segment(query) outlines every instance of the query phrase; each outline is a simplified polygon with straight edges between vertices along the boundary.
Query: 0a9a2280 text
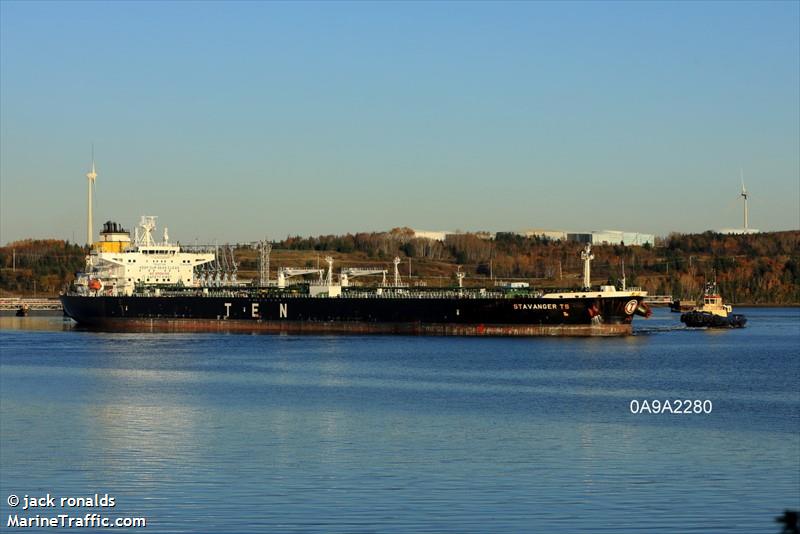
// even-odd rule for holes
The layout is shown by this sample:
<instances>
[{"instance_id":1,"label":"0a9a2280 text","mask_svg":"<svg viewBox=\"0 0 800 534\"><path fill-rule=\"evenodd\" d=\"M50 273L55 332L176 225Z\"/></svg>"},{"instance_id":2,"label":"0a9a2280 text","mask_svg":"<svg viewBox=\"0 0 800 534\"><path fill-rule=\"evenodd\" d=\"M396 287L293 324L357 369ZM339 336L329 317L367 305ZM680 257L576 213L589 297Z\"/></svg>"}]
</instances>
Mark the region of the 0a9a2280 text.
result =
<instances>
[{"instance_id":1,"label":"0a9a2280 text","mask_svg":"<svg viewBox=\"0 0 800 534\"><path fill-rule=\"evenodd\" d=\"M711 400L688 399L664 400L655 399L649 400L645 399L641 400L634 399L630 401L630 410L632 414L710 414L714 408Z\"/></svg>"}]
</instances>

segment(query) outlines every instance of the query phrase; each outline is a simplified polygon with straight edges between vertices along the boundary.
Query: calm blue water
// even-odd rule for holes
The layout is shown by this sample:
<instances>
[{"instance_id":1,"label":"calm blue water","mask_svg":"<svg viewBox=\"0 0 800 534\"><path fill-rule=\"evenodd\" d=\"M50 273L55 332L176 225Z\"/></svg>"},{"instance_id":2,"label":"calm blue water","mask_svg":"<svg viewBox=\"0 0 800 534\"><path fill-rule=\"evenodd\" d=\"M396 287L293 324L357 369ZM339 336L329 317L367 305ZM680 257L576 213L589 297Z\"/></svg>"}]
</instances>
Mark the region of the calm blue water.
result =
<instances>
[{"instance_id":1,"label":"calm blue water","mask_svg":"<svg viewBox=\"0 0 800 534\"><path fill-rule=\"evenodd\" d=\"M741 309L751 320L746 330L691 331L680 328L677 315L660 309L651 321L637 320L637 336L620 339L491 339L237 335L109 334L74 331L59 318L0 318L0 509L3 528L12 509L5 503L9 494L76 496L110 493L118 505L103 516L145 516L149 526L139 532L410 532L779 532L773 517L800 506L800 309ZM714 409L709 415L631 414L630 400L710 399Z\"/></svg>"}]
</instances>

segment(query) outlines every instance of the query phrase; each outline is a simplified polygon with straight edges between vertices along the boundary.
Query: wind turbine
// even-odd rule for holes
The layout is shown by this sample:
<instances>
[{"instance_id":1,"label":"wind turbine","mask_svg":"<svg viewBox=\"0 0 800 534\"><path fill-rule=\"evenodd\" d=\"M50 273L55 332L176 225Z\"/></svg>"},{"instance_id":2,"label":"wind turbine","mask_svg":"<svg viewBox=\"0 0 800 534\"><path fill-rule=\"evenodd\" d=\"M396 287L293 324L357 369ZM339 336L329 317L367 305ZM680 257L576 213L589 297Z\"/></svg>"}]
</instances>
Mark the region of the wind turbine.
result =
<instances>
[{"instance_id":1,"label":"wind turbine","mask_svg":"<svg viewBox=\"0 0 800 534\"><path fill-rule=\"evenodd\" d=\"M97 175L95 168L94 154L94 150L92 146L92 167L90 172L86 174L88 181L88 203L87 226L87 243L90 247L93 243L93 241L92 194Z\"/></svg>"},{"instance_id":2,"label":"wind turbine","mask_svg":"<svg viewBox=\"0 0 800 534\"><path fill-rule=\"evenodd\" d=\"M748 195L743 179L743 171L740 171L741 183L742 187L740 195L743 199L744 217L744 228L746 232L748 229L748 210L747 205Z\"/></svg>"}]
</instances>

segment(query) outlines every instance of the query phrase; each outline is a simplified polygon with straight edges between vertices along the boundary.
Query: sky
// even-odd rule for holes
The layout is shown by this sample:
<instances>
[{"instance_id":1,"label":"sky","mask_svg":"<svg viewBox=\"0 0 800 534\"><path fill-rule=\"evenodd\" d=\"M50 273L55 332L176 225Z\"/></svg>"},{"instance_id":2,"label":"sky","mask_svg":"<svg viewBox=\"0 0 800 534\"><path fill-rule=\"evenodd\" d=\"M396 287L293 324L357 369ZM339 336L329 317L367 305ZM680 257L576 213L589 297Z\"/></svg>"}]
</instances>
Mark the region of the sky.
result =
<instances>
[{"instance_id":1,"label":"sky","mask_svg":"<svg viewBox=\"0 0 800 534\"><path fill-rule=\"evenodd\" d=\"M87 173L94 149L97 170L95 230L108 218L131 228L142 214L157 215L174 240L205 243L384 230L402 226L430 230L514 230L540 228L577 231L615 229L663 235L742 226L741 172L750 195L750 226L764 230L800 229L800 2L210 2L24 2L0 0L0 243L31 237L85 241Z\"/></svg>"}]
</instances>

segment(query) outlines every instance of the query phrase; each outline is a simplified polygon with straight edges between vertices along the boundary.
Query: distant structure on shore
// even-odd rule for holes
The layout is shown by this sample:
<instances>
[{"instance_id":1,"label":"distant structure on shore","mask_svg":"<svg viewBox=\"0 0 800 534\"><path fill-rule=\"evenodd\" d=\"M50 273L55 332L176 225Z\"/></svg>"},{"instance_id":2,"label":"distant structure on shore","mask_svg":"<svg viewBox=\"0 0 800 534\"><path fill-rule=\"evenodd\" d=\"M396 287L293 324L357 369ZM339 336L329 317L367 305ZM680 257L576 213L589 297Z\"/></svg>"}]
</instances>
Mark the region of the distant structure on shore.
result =
<instances>
[{"instance_id":1,"label":"distant structure on shore","mask_svg":"<svg viewBox=\"0 0 800 534\"><path fill-rule=\"evenodd\" d=\"M93 207L92 194L98 174L96 173L94 157L94 147L92 147L92 164L91 171L85 175L88 181L87 220L87 240L86 242L88 246L93 246Z\"/></svg>"},{"instance_id":2,"label":"distant structure on shore","mask_svg":"<svg viewBox=\"0 0 800 534\"><path fill-rule=\"evenodd\" d=\"M754 234L759 234L761 230L749 228L723 228L716 231L721 234L731 235Z\"/></svg>"},{"instance_id":3,"label":"distant structure on shore","mask_svg":"<svg viewBox=\"0 0 800 534\"><path fill-rule=\"evenodd\" d=\"M593 231L586 233L567 233L567 240L583 243L590 243L594 245L633 245L638 246L649 245L653 246L655 243L655 235L635 232L612 230L604 230L600 231Z\"/></svg>"},{"instance_id":4,"label":"distant structure on shore","mask_svg":"<svg viewBox=\"0 0 800 534\"><path fill-rule=\"evenodd\" d=\"M544 238L556 241L563 241L568 239L568 232L559 230L537 229L527 229L517 233L526 237L533 237Z\"/></svg>"},{"instance_id":5,"label":"distant structure on shore","mask_svg":"<svg viewBox=\"0 0 800 534\"><path fill-rule=\"evenodd\" d=\"M743 228L728 228L720 229L719 233L731 235L744 234L755 234L761 232L757 229L749 228L748 219L748 199L749 195L746 189L743 179L743 173L741 179L741 192L739 196L743 199Z\"/></svg>"},{"instance_id":6,"label":"distant structure on shore","mask_svg":"<svg viewBox=\"0 0 800 534\"><path fill-rule=\"evenodd\" d=\"M561 230L533 228L519 231L504 232L529 238L549 239L555 241L571 241L585 244L598 245L655 246L655 234L615 230L598 230L578 232L573 232ZM739 195L743 202L743 228L724 228L715 231L719 233L731 235L752 234L760 233L760 230L749 227L749 215L748 206L749 194L745 186L742 173L741 180L741 191ZM460 231L429 231L413 229L414 237L440 241L444 241L448 235L456 235L468 233ZM493 232L479 231L470 233L482 239L495 239L497 233Z\"/></svg>"},{"instance_id":7,"label":"distant structure on shore","mask_svg":"<svg viewBox=\"0 0 800 534\"><path fill-rule=\"evenodd\" d=\"M639 246L648 244L652 246L655 242L655 235L636 232L609 230L582 232L570 232L562 230L538 229L528 229L520 231L507 232L529 238L534 237L549 239L555 241L571 241L596 245L634 245ZM414 229L414 237L440 241L444 241L448 235L456 235L466 233L458 231L431 231ZM473 232L473 234L481 238L490 240L496 238L496 232Z\"/></svg>"},{"instance_id":8,"label":"distant structure on shore","mask_svg":"<svg viewBox=\"0 0 800 534\"><path fill-rule=\"evenodd\" d=\"M444 241L447 235L457 233L450 231L437 231L419 230L413 229L414 237L418 238L427 239L438 241Z\"/></svg>"},{"instance_id":9,"label":"distant structure on shore","mask_svg":"<svg viewBox=\"0 0 800 534\"><path fill-rule=\"evenodd\" d=\"M519 233L527 237L534 237L545 238L553 240L563 240L596 245L634 245L639 246L647 244L651 245L655 245L655 235L635 232L612 230L606 230L583 232L570 232L559 230L550 230L532 229Z\"/></svg>"}]
</instances>

